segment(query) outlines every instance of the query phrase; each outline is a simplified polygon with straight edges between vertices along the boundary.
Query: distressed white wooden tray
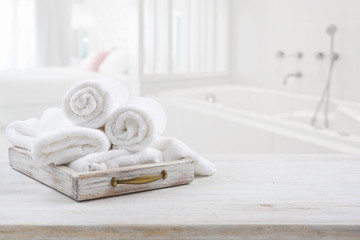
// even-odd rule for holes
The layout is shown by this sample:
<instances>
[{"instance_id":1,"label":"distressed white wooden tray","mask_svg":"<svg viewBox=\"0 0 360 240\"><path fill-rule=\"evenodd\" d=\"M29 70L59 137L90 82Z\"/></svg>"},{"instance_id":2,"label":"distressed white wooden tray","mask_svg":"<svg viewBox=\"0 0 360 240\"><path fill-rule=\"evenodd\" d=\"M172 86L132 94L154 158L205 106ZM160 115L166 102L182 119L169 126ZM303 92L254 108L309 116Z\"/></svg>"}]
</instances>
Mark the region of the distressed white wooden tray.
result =
<instances>
[{"instance_id":1,"label":"distressed white wooden tray","mask_svg":"<svg viewBox=\"0 0 360 240\"><path fill-rule=\"evenodd\" d=\"M15 147L9 148L9 163L12 168L68 196L77 201L81 201L112 196L142 191L182 185L192 183L194 176L194 161L188 158L167 162L125 167L114 169L84 173L77 172L65 166L56 166L52 164L48 165L39 163L33 160L29 151ZM119 180L128 180L142 178L149 176L157 176L162 177L154 181L140 184L117 184L117 187L113 182L115 177Z\"/></svg>"}]
</instances>

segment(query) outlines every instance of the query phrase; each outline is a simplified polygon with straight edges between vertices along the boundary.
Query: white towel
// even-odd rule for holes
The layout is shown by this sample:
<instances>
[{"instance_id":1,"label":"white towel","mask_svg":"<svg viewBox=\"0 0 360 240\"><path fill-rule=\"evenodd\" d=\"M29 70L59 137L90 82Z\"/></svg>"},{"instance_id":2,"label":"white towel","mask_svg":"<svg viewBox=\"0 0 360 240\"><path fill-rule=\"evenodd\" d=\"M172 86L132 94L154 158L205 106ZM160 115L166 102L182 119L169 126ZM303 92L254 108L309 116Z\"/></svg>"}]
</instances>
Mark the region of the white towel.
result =
<instances>
[{"instance_id":1,"label":"white towel","mask_svg":"<svg viewBox=\"0 0 360 240\"><path fill-rule=\"evenodd\" d=\"M122 167L152 163L163 162L162 154L159 150L151 148L147 148L142 151L138 152L132 152L124 149L120 149L112 150L105 152L101 152L90 154L70 163L69 167L76 171L81 172L97 171Z\"/></svg>"},{"instance_id":2,"label":"white towel","mask_svg":"<svg viewBox=\"0 0 360 240\"><path fill-rule=\"evenodd\" d=\"M34 146L34 137L36 136L39 122L39 119L35 118L31 118L31 119L24 121L16 121L9 123L5 131L5 134L8 140L15 146L28 150L32 150Z\"/></svg>"},{"instance_id":3,"label":"white towel","mask_svg":"<svg viewBox=\"0 0 360 240\"><path fill-rule=\"evenodd\" d=\"M159 137L153 141L150 147L157 149L162 152L164 161L168 161L185 158L192 158L195 162L195 174L207 176L212 175L216 173L216 168L213 163L201 156L197 154L188 146L184 143L178 139L170 137Z\"/></svg>"},{"instance_id":4,"label":"white towel","mask_svg":"<svg viewBox=\"0 0 360 240\"><path fill-rule=\"evenodd\" d=\"M140 151L150 144L153 140L162 134L166 126L166 115L160 104L154 100L149 98L141 97L142 98L137 98L120 107L110 116L105 125L105 132L113 146L114 149L125 149L131 151Z\"/></svg>"},{"instance_id":5,"label":"white towel","mask_svg":"<svg viewBox=\"0 0 360 240\"><path fill-rule=\"evenodd\" d=\"M67 117L73 122L78 125L86 127L95 128L103 127L107 119L117 107L125 103L129 100L129 91L120 81L110 78L97 78L95 79L85 80L78 83L68 90L62 100L62 107Z\"/></svg>"},{"instance_id":6,"label":"white towel","mask_svg":"<svg viewBox=\"0 0 360 240\"><path fill-rule=\"evenodd\" d=\"M163 137L159 137L153 141L153 142L149 147L142 151L135 153L123 149L113 150L106 152L90 154L71 163L69 167L79 172L85 172L102 170L149 163L153 163L176 160L184 158L192 158L195 162L195 174L200 175L213 175L216 171L216 167L208 160L198 155L191 149L181 141L175 138Z\"/></svg>"},{"instance_id":7,"label":"white towel","mask_svg":"<svg viewBox=\"0 0 360 240\"><path fill-rule=\"evenodd\" d=\"M10 123L6 131L7 136L13 144L31 151L34 160L49 164L49 163L53 163L57 165L62 164L66 164L79 158L91 153L103 151L107 151L110 147L110 143L104 132L100 130L74 126L75 125L64 116L62 109L58 108L49 108L44 112L39 120L35 119L31 119L27 121Z\"/></svg>"}]
</instances>

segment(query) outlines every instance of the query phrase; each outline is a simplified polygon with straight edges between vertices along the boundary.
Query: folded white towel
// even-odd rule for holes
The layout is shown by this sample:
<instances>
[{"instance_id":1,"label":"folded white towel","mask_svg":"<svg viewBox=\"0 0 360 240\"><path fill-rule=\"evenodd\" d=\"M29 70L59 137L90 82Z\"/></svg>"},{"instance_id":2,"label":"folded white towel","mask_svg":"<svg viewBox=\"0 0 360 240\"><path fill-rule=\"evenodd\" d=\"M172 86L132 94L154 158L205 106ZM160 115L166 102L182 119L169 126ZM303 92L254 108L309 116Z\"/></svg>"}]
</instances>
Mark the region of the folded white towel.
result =
<instances>
[{"instance_id":1,"label":"folded white towel","mask_svg":"<svg viewBox=\"0 0 360 240\"><path fill-rule=\"evenodd\" d=\"M142 98L137 98L118 108L110 117L106 122L105 127L105 132L113 145L113 149L125 149L131 151L140 151L150 144L153 140L162 134L166 126L166 115L160 104L154 100L149 98L141 97Z\"/></svg>"},{"instance_id":2,"label":"folded white towel","mask_svg":"<svg viewBox=\"0 0 360 240\"><path fill-rule=\"evenodd\" d=\"M106 151L110 148L110 143L104 132L102 130L73 126L75 125L65 117L62 110L58 108L50 108L43 113L38 126L38 133L35 138L35 143L32 152L34 160L46 163L53 163L57 165L66 164L91 153Z\"/></svg>"},{"instance_id":3,"label":"folded white towel","mask_svg":"<svg viewBox=\"0 0 360 240\"><path fill-rule=\"evenodd\" d=\"M168 161L185 158L192 158L195 162L195 174L200 175L212 175L216 173L216 168L213 163L201 156L197 154L189 147L184 143L178 139L170 137L159 137L153 141L150 147L157 149L162 152L164 161Z\"/></svg>"},{"instance_id":4,"label":"folded white towel","mask_svg":"<svg viewBox=\"0 0 360 240\"><path fill-rule=\"evenodd\" d=\"M94 79L81 81L68 90L62 100L62 107L67 117L73 122L78 125L86 127L95 128L103 127L107 119L117 107L125 103L129 100L129 91L120 81L110 78L98 78Z\"/></svg>"},{"instance_id":5,"label":"folded white towel","mask_svg":"<svg viewBox=\"0 0 360 240\"><path fill-rule=\"evenodd\" d=\"M72 127L74 128L52 130L38 135L35 138L35 144L32 152L34 160L42 162L47 164L52 163L56 165L66 164L91 153L97 152L106 151L110 148L110 144L104 133L100 130L81 127Z\"/></svg>"},{"instance_id":6,"label":"folded white towel","mask_svg":"<svg viewBox=\"0 0 360 240\"><path fill-rule=\"evenodd\" d=\"M7 127L6 134L9 140L16 146L24 148L31 151L34 160L45 163L66 164L79 158L91 153L103 151L107 151L110 147L110 143L104 132L100 130L74 126L75 125L64 116L62 109L58 108L48 108L43 114L40 120L36 119L31 119L27 121L19 122L13 122Z\"/></svg>"},{"instance_id":7,"label":"folded white towel","mask_svg":"<svg viewBox=\"0 0 360 240\"><path fill-rule=\"evenodd\" d=\"M176 160L184 158L192 158L195 162L195 174L200 175L213 175L216 171L216 167L208 160L198 155L181 141L175 138L159 137L153 141L153 143L147 148L142 151L135 153L122 149L112 150L107 152L103 152L90 154L69 164L69 167L79 172L85 172L102 170L149 163L153 163Z\"/></svg>"},{"instance_id":8,"label":"folded white towel","mask_svg":"<svg viewBox=\"0 0 360 240\"><path fill-rule=\"evenodd\" d=\"M31 119L24 121L16 121L9 123L5 131L5 134L8 140L14 145L21 148L28 150L32 150L34 146L34 137L36 136L39 122L39 119L35 118L31 118Z\"/></svg>"},{"instance_id":9,"label":"folded white towel","mask_svg":"<svg viewBox=\"0 0 360 240\"><path fill-rule=\"evenodd\" d=\"M90 154L72 162L68 166L78 172L83 172L96 171L116 168L137 165L152 163L163 162L162 154L159 150L151 148L147 148L139 152L132 152L124 149L120 149L112 150L105 152L101 152Z\"/></svg>"}]
</instances>

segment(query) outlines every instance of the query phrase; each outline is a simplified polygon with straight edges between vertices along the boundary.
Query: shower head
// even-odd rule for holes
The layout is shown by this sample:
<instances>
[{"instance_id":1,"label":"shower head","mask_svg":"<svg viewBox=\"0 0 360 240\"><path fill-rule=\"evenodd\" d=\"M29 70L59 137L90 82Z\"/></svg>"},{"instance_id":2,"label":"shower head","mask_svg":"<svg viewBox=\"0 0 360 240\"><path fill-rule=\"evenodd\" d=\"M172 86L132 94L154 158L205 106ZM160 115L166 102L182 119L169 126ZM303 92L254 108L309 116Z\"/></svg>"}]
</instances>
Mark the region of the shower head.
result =
<instances>
[{"instance_id":1,"label":"shower head","mask_svg":"<svg viewBox=\"0 0 360 240\"><path fill-rule=\"evenodd\" d=\"M326 29L327 34L332 35L334 35L337 30L337 27L334 25L329 25Z\"/></svg>"}]
</instances>

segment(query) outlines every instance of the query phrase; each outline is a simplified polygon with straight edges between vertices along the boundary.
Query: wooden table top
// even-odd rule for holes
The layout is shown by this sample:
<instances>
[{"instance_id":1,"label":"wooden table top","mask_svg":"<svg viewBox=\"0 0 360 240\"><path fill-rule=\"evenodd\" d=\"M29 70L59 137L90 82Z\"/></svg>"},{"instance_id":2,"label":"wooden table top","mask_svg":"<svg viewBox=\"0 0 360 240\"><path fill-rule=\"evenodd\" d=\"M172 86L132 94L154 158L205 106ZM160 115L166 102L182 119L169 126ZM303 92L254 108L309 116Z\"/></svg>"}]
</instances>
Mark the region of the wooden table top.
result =
<instances>
[{"instance_id":1,"label":"wooden table top","mask_svg":"<svg viewBox=\"0 0 360 240\"><path fill-rule=\"evenodd\" d=\"M145 237L149 239L244 239L265 239L298 239L323 237L329 239L360 239L360 155L219 155L209 157L216 164L218 171L216 175L209 177L198 177L189 185L144 192L82 202L77 202L62 194L10 168L7 163L0 163L0 238L48 239L55 236L60 239L79 239L84 237L92 239L139 239Z\"/></svg>"}]
</instances>

